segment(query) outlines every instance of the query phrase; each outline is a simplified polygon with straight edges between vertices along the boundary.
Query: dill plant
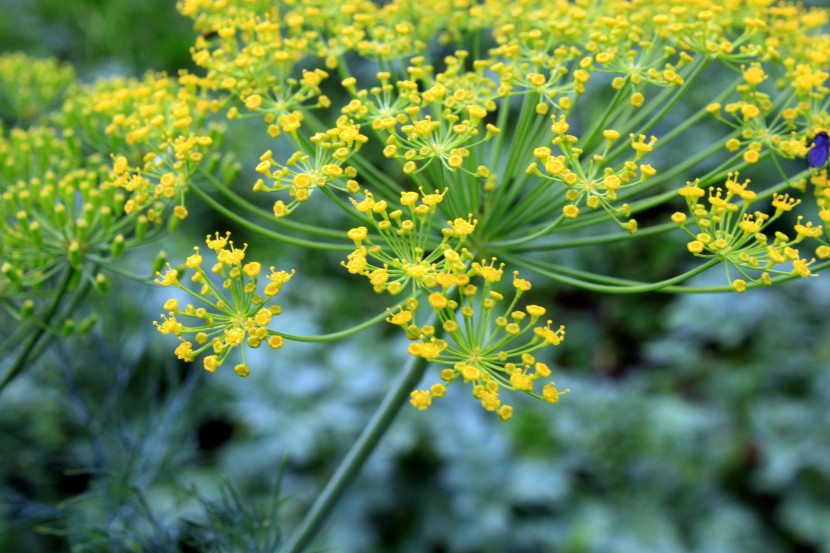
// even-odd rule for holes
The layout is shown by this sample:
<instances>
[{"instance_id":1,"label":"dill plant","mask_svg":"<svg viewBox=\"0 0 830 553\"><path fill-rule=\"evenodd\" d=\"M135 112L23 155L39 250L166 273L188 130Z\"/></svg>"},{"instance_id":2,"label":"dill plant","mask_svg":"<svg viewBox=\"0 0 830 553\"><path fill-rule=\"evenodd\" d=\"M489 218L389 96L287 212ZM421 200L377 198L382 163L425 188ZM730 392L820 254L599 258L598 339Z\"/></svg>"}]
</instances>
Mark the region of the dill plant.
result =
<instances>
[{"instance_id":1,"label":"dill plant","mask_svg":"<svg viewBox=\"0 0 830 553\"><path fill-rule=\"evenodd\" d=\"M349 1L181 0L179 8L199 33L191 52L201 74L160 75L71 86L51 127L4 131L0 150L7 161L3 169L2 300L24 327L37 328L5 378L4 385L31 360L42 335L54 331L68 297L88 283L105 290L106 270L125 273L116 263L123 250L178 228L188 215L186 202L203 201L239 226L280 243L343 254L340 267L367 291L388 298L388 309L351 328L320 337L290 334L290 315L273 302L281 289L303 279L303 270L272 267L261 283L262 265L280 262L234 244L222 230L206 238L216 260L207 270L199 249L180 266L154 267L157 285L179 288L193 303L168 299L157 329L178 339L176 356L215 372L239 348L236 374L250 374L244 351L265 344L277 350L290 340L324 343L345 338L375 324L395 324L410 341L409 363L283 550L300 551L310 543L336 501L406 401L424 411L451 386L466 386L482 407L504 421L514 416L508 392L522 392L554 404L562 399L548 352L565 340L565 322L547 317L550 307L524 302L533 280L578 287L599 294L741 292L815 275L830 264L830 187L827 180L828 74L830 59L829 10L764 0L591 2ZM646 236L671 243L684 236L689 268L658 280L645 274L635 279L573 266L564 250L607 247ZM231 185L236 167L221 152L221 135L240 118L258 118L275 147L258 155L252 188L262 202L249 202ZM721 286L692 286L689 279L719 267L724 273ZM333 205L343 213L324 226L305 218ZM430 366L440 367L428 388L416 389ZM59 84L40 85L46 99ZM19 120L32 120L31 108Z\"/></svg>"}]
</instances>

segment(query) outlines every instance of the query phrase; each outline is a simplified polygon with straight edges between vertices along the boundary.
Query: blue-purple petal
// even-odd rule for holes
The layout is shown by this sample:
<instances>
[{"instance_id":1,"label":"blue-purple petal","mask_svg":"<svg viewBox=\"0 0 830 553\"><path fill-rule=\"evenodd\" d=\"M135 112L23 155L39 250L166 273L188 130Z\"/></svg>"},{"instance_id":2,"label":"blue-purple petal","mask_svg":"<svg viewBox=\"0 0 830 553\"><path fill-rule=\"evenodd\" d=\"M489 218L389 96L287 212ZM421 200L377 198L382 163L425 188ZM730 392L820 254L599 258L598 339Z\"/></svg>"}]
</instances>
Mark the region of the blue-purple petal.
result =
<instances>
[{"instance_id":1,"label":"blue-purple petal","mask_svg":"<svg viewBox=\"0 0 830 553\"><path fill-rule=\"evenodd\" d=\"M824 166L827 162L830 155L830 137L826 132L822 131L817 133L813 140L812 146L807 155L807 163L810 168L819 168Z\"/></svg>"}]
</instances>

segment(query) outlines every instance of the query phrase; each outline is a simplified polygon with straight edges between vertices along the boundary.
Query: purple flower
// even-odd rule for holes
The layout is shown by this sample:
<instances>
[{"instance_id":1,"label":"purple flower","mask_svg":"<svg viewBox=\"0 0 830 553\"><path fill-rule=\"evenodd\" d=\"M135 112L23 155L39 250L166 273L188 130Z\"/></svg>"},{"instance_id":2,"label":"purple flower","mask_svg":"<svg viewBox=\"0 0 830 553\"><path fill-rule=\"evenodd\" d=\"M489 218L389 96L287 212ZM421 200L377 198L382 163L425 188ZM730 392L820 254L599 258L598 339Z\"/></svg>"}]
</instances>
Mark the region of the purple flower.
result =
<instances>
[{"instance_id":1,"label":"purple flower","mask_svg":"<svg viewBox=\"0 0 830 553\"><path fill-rule=\"evenodd\" d=\"M821 168L827 163L830 152L830 137L826 131L819 131L812 140L812 146L806 157L808 166L812 168Z\"/></svg>"}]
</instances>

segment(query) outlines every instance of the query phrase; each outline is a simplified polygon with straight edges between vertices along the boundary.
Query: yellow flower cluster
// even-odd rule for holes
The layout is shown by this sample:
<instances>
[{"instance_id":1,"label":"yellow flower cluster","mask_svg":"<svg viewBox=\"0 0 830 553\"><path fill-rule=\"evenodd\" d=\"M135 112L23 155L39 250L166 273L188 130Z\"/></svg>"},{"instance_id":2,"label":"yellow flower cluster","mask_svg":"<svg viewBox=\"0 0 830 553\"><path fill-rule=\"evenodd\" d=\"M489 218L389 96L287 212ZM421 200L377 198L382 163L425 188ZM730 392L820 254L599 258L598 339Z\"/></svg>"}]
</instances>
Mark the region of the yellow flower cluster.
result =
<instances>
[{"instance_id":1,"label":"yellow flower cluster","mask_svg":"<svg viewBox=\"0 0 830 553\"><path fill-rule=\"evenodd\" d=\"M816 251L817 258L826 259L830 258L830 182L828 179L828 169L823 169L814 173L809 181L814 185L814 189L817 205L819 210L818 214L824 225L825 232L821 239L822 245Z\"/></svg>"},{"instance_id":2,"label":"yellow flower cluster","mask_svg":"<svg viewBox=\"0 0 830 553\"><path fill-rule=\"evenodd\" d=\"M165 273L158 273L157 283L163 286L173 286L196 300L200 306L188 303L182 308L178 299L170 298L163 306L168 315L162 315L162 322L153 322L160 333L176 335L180 342L175 352L179 359L190 362L203 353L210 353L203 358L204 369L212 373L224 363L234 348L242 347L242 362L234 366L235 373L245 378L250 371L245 361L245 347L258 348L263 342L273 349L279 349L285 344L282 336L267 327L273 318L282 312L281 306L271 303L295 272L277 271L273 266L265 277L268 282L259 294L258 287L262 265L257 262L244 262L247 245L241 249L235 248L229 233L222 237L217 232L213 237L207 236L206 244L215 254L217 262L208 270L222 280L218 285L203 268L203 259L197 246L194 254L186 259L185 267L195 272L190 281L200 286L197 292L181 284L179 271L169 266ZM193 326L187 326L178 319L194 321ZM188 334L193 334L193 342L181 337Z\"/></svg>"},{"instance_id":3,"label":"yellow flower cluster","mask_svg":"<svg viewBox=\"0 0 830 553\"><path fill-rule=\"evenodd\" d=\"M557 0L420 1L318 0L180 0L179 7L201 33L192 52L195 63L208 71L203 85L219 92L230 117L263 117L269 135L279 141L272 151L296 152L284 159L270 150L260 157L255 191L287 192L290 199L273 203L276 218L290 214L319 188L349 210L335 192L347 193L360 221L346 234L356 247L342 264L350 273L365 276L377 293L412 294L405 306L388 317L413 339L410 354L446 365L440 384L412 393L412 405L424 409L458 377L470 383L483 407L509 419L512 409L500 401L501 388L520 390L554 402L560 395L553 383L537 390L536 381L550 376L550 368L536 359L535 350L561 342L565 331L539 323L546 310L538 306L516 309L517 299L530 283L514 278L515 298L505 307L495 284L503 277L500 264L473 261L503 250L505 259L539 248L538 272L556 275L556 263L543 257L556 247L616 241L620 229L634 234L639 225L632 215L669 201L675 177L705 170L700 179L680 190L690 212L672 218L691 237L690 252L739 273L728 277L735 290L772 282L772 275L809 275L812 261L802 257L797 245L808 238L821 242L815 256L830 258L823 228L794 216L794 233L774 232L799 201L778 193L790 182L777 158L804 158L810 139L830 126L826 103L830 39L825 31L830 11L768 0L623 1ZM784 181L755 192L738 179L737 168L774 161ZM704 120L721 132L696 152L668 151L679 137L683 148L698 146L685 132ZM821 219L830 230L830 192L825 171L812 172ZM550 235L608 223L618 227L558 242ZM702 105L694 83L724 79L724 86ZM441 326L416 325L416 312L426 297ZM764 198L772 198L773 214L753 209ZM155 199L148 184L136 183L147 202ZM709 189L731 171L725 185Z\"/></svg>"},{"instance_id":4,"label":"yellow flower cluster","mask_svg":"<svg viewBox=\"0 0 830 553\"><path fill-rule=\"evenodd\" d=\"M56 107L60 98L75 77L73 68L52 58L44 59L31 58L23 54L17 53L0 56L0 114L20 125L28 125L41 115L48 112Z\"/></svg>"},{"instance_id":5,"label":"yellow flower cluster","mask_svg":"<svg viewBox=\"0 0 830 553\"><path fill-rule=\"evenodd\" d=\"M440 284L450 286L456 285L456 275L465 269L465 262L471 259L471 254L463 246L469 235L475 231L476 221L470 216L449 221L447 227L443 229L443 238L439 243L429 234L438 205L443 201L445 192L426 193L422 189L420 194L411 191L401 193L400 208L392 210L386 200L375 200L371 192L365 191L365 198L360 202L352 199L353 206L360 212L368 215L378 236L372 236L366 227L356 227L346 233L355 244L356 248L342 264L351 273L367 277L376 292L397 295L409 287L413 294Z\"/></svg>"},{"instance_id":6,"label":"yellow flower cluster","mask_svg":"<svg viewBox=\"0 0 830 553\"><path fill-rule=\"evenodd\" d=\"M798 217L794 238L778 230L771 237L765 231L776 220L799 204L800 200L792 198L787 194L773 196L772 206L775 210L772 216L762 211L750 211L749 207L759 202L756 193L749 188L750 180L739 181L739 175L735 173L729 176L723 187L712 188L707 191L700 187L698 182L688 184L678 192L685 198L692 217L691 223L683 212L678 212L673 215L674 222L681 226L693 239L687 246L689 251L699 257L720 259L729 267L734 267L742 278L733 279L728 274L733 289L739 292L746 291L747 281L766 285L771 284L771 274L790 274L804 277L812 275L808 266L813 262L803 258L795 246L807 238L819 238L824 229L809 222L802 224L802 218ZM759 277L751 277L747 270L762 272Z\"/></svg>"},{"instance_id":7,"label":"yellow flower cluster","mask_svg":"<svg viewBox=\"0 0 830 553\"><path fill-rule=\"evenodd\" d=\"M547 222L556 211L567 220L577 219L583 206L599 211L631 233L638 229L628 204L615 205L619 189L630 186L621 199L648 191L658 168L640 162L644 155L661 147L648 132L658 121L647 120L649 114L665 115L689 87L713 64L736 73L738 80L707 110L736 131L723 141L730 152L741 151L743 164L759 163L767 152L792 159L805 156L809 138L830 124L824 105L830 38L820 30L830 20L829 11L758 0L725 4L703 0L690 7L671 0L593 4L589 1L455 2L397 0L379 5L369 1L286 2L277 7L269 3L238 0L182 0L178 8L204 33L194 48L194 60L206 69L213 85L265 117L271 135L290 134L302 147L303 139L295 134L308 123L316 133L326 132L311 111L330 107L331 98L349 97L339 111L350 121L371 129L385 156L398 161L401 172L418 185L481 187L499 198L507 186L530 188L539 181L523 178L514 169L527 167L527 175L568 185L566 199L560 191L504 192L522 204L539 203L552 208L536 209L529 205L481 218L482 234L502 239L508 230L520 236L526 227ZM289 189L293 201L274 205L278 217L293 210L311 185L302 173L278 165L273 190ZM426 55L430 41L460 43L471 34L492 35L493 48L459 49L444 58L438 72ZM614 95L596 124L586 124L597 106L578 107L591 87ZM351 73L347 63L349 53L377 61L380 70L372 76ZM550 116L557 156L542 141L542 120L524 117L529 106L536 116ZM636 155L621 166L611 161L626 149L612 141L629 134ZM308 58L319 58L326 69L307 65ZM341 90L328 77L337 68ZM521 114L512 109L517 98L523 101ZM574 121L581 134L568 132ZM371 190L388 198L391 191ZM271 169L269 160L263 160L263 171ZM310 158L315 152L300 148Z\"/></svg>"},{"instance_id":8,"label":"yellow flower cluster","mask_svg":"<svg viewBox=\"0 0 830 553\"><path fill-rule=\"evenodd\" d=\"M459 266L451 282L436 282L430 287L439 290L430 293L427 299L440 324L440 332L431 324L420 325L416 323L418 301L412 298L386 321L402 327L413 342L409 347L410 354L447 367L440 372L441 381L426 390L414 390L411 395L411 404L421 410L427 409L433 398L444 397L448 385L459 379L472 386L472 394L487 411L495 411L503 421L512 417L513 407L501 401L501 390L517 390L552 403L558 402L561 394L554 382L548 382L539 388L536 381L547 380L551 375L550 367L536 358L536 351L548 346L557 346L564 340L565 326L553 329L549 320L544 324L538 324L547 311L538 305L528 305L522 310L515 307L523 292L530 290L531 284L514 273L513 286L516 293L506 306L505 296L492 288L503 278L503 266L494 259L489 263L484 261L472 263L469 268ZM453 290L459 290L459 300L453 299Z\"/></svg>"},{"instance_id":9,"label":"yellow flower cluster","mask_svg":"<svg viewBox=\"0 0 830 553\"><path fill-rule=\"evenodd\" d=\"M725 143L726 149L732 153L743 149L742 158L745 163L754 164L760 161L765 148L776 154L789 159L803 158L808 150L806 143L808 137L804 135L804 127L811 128L814 113L818 115L806 102L799 101L791 107L774 106L772 97L761 89L763 84L769 78L760 63L756 62L748 67L744 65L742 73L742 83L735 87L742 99L722 105L718 102L711 104L706 108L715 118L733 128L738 136L729 138ZM825 73L820 80L819 85L828 77Z\"/></svg>"},{"instance_id":10,"label":"yellow flower cluster","mask_svg":"<svg viewBox=\"0 0 830 553\"><path fill-rule=\"evenodd\" d=\"M342 83L353 98L341 111L370 126L385 141L384 156L401 160L404 174L411 174L423 169L436 159L450 171L461 170L469 174L485 178L490 174L486 165L470 165L471 149L482 144L500 132L496 126L482 121L496 109L494 83L483 74L488 64L476 61L473 72L464 71L464 62L470 55L464 50L445 58L447 69L438 76L432 76L432 66L425 66L423 57L412 58L408 71L411 79L401 79L392 84L390 72L377 72L379 86L357 90L355 77L349 77Z\"/></svg>"},{"instance_id":11,"label":"yellow flower cluster","mask_svg":"<svg viewBox=\"0 0 830 553\"><path fill-rule=\"evenodd\" d=\"M315 31L305 32L303 16L289 12L281 22L280 11L267 3L186 0L178 4L182 13L196 18L196 27L205 33L196 41L192 56L197 65L207 69L207 77L220 89L243 100L246 110L262 113L272 136L298 129L302 121L298 109L310 107L328 107L329 101L319 86L329 73L321 69L304 71L301 78L296 78L294 72L296 65L307 55L315 53L333 61ZM228 112L229 118L239 117L239 108L233 105Z\"/></svg>"},{"instance_id":12,"label":"yellow flower cluster","mask_svg":"<svg viewBox=\"0 0 830 553\"><path fill-rule=\"evenodd\" d=\"M274 183L267 185L261 178L254 184L254 191L288 191L292 199L288 205L281 200L277 200L273 206L274 216L281 218L289 214L309 199L316 188L330 187L353 194L359 192L359 187L355 179L358 170L346 164L350 157L357 153L368 138L360 133L360 126L343 116L336 121L336 126L323 133L316 133L309 139L315 149L312 154L296 152L288 158L284 164L277 163L270 149L261 156L256 171L272 179Z\"/></svg>"},{"instance_id":13,"label":"yellow flower cluster","mask_svg":"<svg viewBox=\"0 0 830 553\"><path fill-rule=\"evenodd\" d=\"M221 130L209 124L208 117L220 108L219 102L209 97L209 82L183 72L176 80L163 74L149 73L142 80L117 78L100 81L90 86L72 88L64 105L62 124L66 127L76 129L77 136L87 146L115 158L112 176L116 185L130 194L124 208L128 215L146 210L146 217L152 222L161 222L166 205L175 204L174 215L182 220L187 215L184 198L190 180L217 149Z\"/></svg>"},{"instance_id":14,"label":"yellow flower cluster","mask_svg":"<svg viewBox=\"0 0 830 553\"><path fill-rule=\"evenodd\" d=\"M603 130L605 144L601 153L594 154L586 168L579 159L584 150L576 146L578 137L567 134L569 126L564 115L552 118L551 131L557 136L551 141L562 153L555 156L549 147L536 147L532 155L537 159L528 166L526 172L553 183L562 183L568 188L564 195L568 203L561 210L565 218L576 219L580 212L579 206L583 204L592 210L602 209L622 227L631 233L637 232L636 219L620 220L631 215L628 203L616 209L612 204L617 200L619 191L643 184L646 179L655 175L657 171L649 164L638 164L639 160L653 150L656 139L653 135L648 141L644 135L631 135L631 147L635 153L634 158L627 160L618 168L611 167L605 160L613 144L620 138L620 133L612 129Z\"/></svg>"}]
</instances>

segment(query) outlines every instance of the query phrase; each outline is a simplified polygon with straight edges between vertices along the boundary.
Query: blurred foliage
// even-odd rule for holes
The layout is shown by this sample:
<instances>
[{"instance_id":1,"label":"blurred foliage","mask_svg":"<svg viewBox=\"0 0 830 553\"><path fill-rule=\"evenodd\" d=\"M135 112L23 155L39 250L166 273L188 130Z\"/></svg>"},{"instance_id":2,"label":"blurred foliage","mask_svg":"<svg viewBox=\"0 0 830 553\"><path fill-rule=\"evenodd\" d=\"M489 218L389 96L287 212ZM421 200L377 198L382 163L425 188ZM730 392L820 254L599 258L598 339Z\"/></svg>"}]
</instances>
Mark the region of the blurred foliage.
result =
<instances>
[{"instance_id":1,"label":"blurred foliage","mask_svg":"<svg viewBox=\"0 0 830 553\"><path fill-rule=\"evenodd\" d=\"M562 355L566 368L559 380L573 390L554 410L527 400L511 424L497 425L474 402L456 401L458 389L424 414L406 408L340 506L319 548L325 551L401 552L724 553L830 552L830 293L823 279L812 279L795 285L741 295L601 297L534 284L532 295L560 307L557 317L569 322ZM176 366L148 323L164 294L118 282L119 295L92 306L104 322L90 335L71 339L45 357L41 367L18 381L0 402L0 551L137 551L168 552L272 551L283 527L303 511L367 419L401 364L401 344L390 329L376 328L347 343L324 349L288 344L270 370L260 370L244 381L225 373L201 382L198 367ZM128 2L0 0L0 52L20 50L70 59L82 75L188 67L192 33L169 1ZM351 280L340 274L286 293L293 313L292 332L306 334L335 330L358 309L350 303ZM654 274L678 263L682 250L646 239L592 254L595 268L629 266L635 258ZM250 171L252 153L265 149L237 126L228 143ZM214 227L208 216L187 221L189 235L203 235ZM322 265L321 258L282 252L299 263ZM184 251L192 238L175 236L167 246ZM360 306L361 317L379 307ZM325 321L310 315L329 312Z\"/></svg>"},{"instance_id":2,"label":"blurred foliage","mask_svg":"<svg viewBox=\"0 0 830 553\"><path fill-rule=\"evenodd\" d=\"M178 15L173 0L147 0L140 2L125 2L105 0L75 0L68 2L53 0L0 0L0 48L5 51L25 51L31 55L54 56L71 62L81 74L107 74L113 72L137 74L149 69L174 72L180 68L192 67L189 51L193 38L190 22Z\"/></svg>"}]
</instances>

